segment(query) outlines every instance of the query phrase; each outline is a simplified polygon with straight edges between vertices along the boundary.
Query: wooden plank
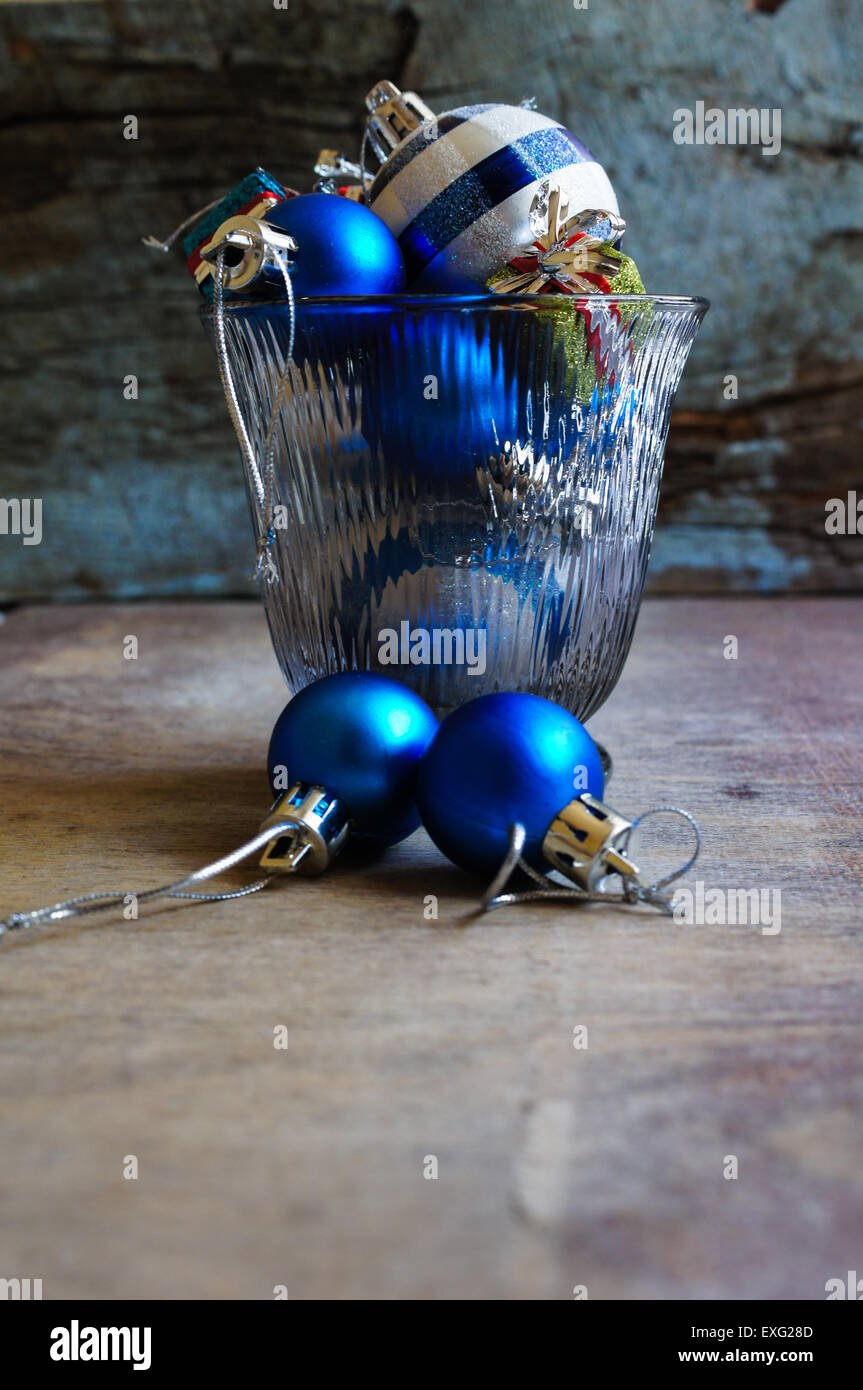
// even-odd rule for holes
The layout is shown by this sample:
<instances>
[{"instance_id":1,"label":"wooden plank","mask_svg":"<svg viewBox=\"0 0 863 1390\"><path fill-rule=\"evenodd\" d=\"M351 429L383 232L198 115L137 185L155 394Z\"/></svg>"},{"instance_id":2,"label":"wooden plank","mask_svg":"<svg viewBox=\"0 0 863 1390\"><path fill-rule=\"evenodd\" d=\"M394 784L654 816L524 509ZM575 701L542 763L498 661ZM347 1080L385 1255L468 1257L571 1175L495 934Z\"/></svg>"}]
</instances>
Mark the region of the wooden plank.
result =
<instances>
[{"instance_id":1,"label":"wooden plank","mask_svg":"<svg viewBox=\"0 0 863 1390\"><path fill-rule=\"evenodd\" d=\"M535 906L472 919L478 886L444 862L422 832L375 864L341 862L321 881L296 881L259 898L200 908L169 906L132 924L109 918L11 938L0 952L1 1276L43 1278L45 1297L265 1298L285 1283L292 1298L568 1299L579 1284L594 1298L823 1298L825 1281L859 1267L863 1226L858 1127L863 1086L859 1041L863 978L859 900L861 872L860 603L854 600L739 601L648 601L622 682L592 726L617 758L610 799L627 813L672 800L694 811L705 829L704 859L687 884L782 890L781 933L767 936L753 926L680 926L646 913ZM1 629L0 913L92 889L154 886L224 851L254 829L268 802L263 760L270 725L284 697L260 612L240 603L19 609ZM139 637L138 662L122 660L126 635ZM289 1028L288 1051L274 1050L273 1028ZM138 1156L139 1179L123 1179L125 1156ZM739 1158L738 1180L722 1178L727 1154ZM439 920L422 915L428 894L439 897ZM588 1028L588 1049L573 1049L575 1026ZM439 1160L438 1180L422 1177L427 1155ZM722 656L729 634L740 642L736 662Z\"/></svg>"}]
</instances>

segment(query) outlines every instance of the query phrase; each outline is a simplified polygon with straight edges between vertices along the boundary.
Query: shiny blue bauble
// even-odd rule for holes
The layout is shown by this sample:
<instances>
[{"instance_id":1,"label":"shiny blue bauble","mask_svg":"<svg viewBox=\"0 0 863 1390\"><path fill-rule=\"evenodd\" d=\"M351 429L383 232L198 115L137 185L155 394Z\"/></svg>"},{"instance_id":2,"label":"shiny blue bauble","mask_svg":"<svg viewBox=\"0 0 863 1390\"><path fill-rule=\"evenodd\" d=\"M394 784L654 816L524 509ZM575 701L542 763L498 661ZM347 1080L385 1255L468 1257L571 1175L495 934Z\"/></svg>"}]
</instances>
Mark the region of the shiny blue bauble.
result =
<instances>
[{"instance_id":1,"label":"shiny blue bauble","mask_svg":"<svg viewBox=\"0 0 863 1390\"><path fill-rule=\"evenodd\" d=\"M267 211L266 221L294 237L299 248L292 258L291 280L295 296L379 295L397 293L404 289L405 274L401 251L394 237L382 220L362 205L337 195L318 193L289 198Z\"/></svg>"},{"instance_id":2,"label":"shiny blue bauble","mask_svg":"<svg viewBox=\"0 0 863 1390\"><path fill-rule=\"evenodd\" d=\"M364 361L362 431L367 442L382 459L389 474L396 474L421 486L442 484L477 495L477 471L486 467L489 457L498 455L506 441L526 438L524 393L496 320L487 323L469 310L477 300L467 297L455 300L450 307L424 310L418 300L412 310L383 305L368 319Z\"/></svg>"},{"instance_id":3,"label":"shiny blue bauble","mask_svg":"<svg viewBox=\"0 0 863 1390\"><path fill-rule=\"evenodd\" d=\"M601 800L604 782L599 752L583 725L562 707L539 697L516 693L499 693L478 697L445 718L420 765L416 798L424 826L441 851L459 867L492 877L508 853L508 827L516 821L524 825L527 833L523 858L539 871L547 867L540 846L556 814L585 790ZM587 785L576 773L584 767Z\"/></svg>"},{"instance_id":4,"label":"shiny blue bauble","mask_svg":"<svg viewBox=\"0 0 863 1390\"><path fill-rule=\"evenodd\" d=\"M413 832L420 824L415 798L418 763L438 728L434 714L418 695L395 681L373 673L357 672L329 675L295 694L275 723L269 747L268 770L275 795L276 768L286 767L289 782L303 782L322 786L341 801L352 822L353 833L380 846L397 843Z\"/></svg>"}]
</instances>

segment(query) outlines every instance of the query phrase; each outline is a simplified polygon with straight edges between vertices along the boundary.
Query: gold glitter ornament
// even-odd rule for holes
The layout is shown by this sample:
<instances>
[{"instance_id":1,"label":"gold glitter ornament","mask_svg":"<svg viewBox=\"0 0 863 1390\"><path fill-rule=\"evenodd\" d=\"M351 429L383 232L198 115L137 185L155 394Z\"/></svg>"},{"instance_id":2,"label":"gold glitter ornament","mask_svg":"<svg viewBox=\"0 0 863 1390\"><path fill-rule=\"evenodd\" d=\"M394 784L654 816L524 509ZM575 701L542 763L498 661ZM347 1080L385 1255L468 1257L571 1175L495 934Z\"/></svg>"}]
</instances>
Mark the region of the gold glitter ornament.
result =
<instances>
[{"instance_id":1,"label":"gold glitter ornament","mask_svg":"<svg viewBox=\"0 0 863 1390\"><path fill-rule=\"evenodd\" d=\"M538 359L560 363L561 379L548 384L576 405L588 403L597 391L613 390L636 340L627 330L635 320L635 338L647 332L653 314L649 301L629 302L624 296L645 296L645 288L635 262L616 246L626 228L621 216L607 209L582 209L571 216L567 196L553 178L542 183L531 203L529 222L534 241L518 248L488 280L487 289L497 295L537 296L535 304L526 310L523 340L526 357L530 359L539 335L551 334L551 351L536 353Z\"/></svg>"},{"instance_id":2,"label":"gold glitter ornament","mask_svg":"<svg viewBox=\"0 0 863 1390\"><path fill-rule=\"evenodd\" d=\"M607 245L602 248L604 255L609 258L619 262L619 267L615 274L612 291L613 295L646 294L646 290L639 271L633 259L616 248Z\"/></svg>"}]
</instances>

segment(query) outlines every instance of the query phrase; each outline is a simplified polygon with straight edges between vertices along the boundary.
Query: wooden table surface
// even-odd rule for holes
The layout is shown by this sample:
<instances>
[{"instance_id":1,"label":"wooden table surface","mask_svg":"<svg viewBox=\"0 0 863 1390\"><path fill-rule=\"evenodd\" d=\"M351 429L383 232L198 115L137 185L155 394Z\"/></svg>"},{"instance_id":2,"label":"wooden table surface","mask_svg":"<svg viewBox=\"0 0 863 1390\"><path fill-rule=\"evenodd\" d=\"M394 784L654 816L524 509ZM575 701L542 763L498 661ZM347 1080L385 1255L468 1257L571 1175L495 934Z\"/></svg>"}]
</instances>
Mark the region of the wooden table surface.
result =
<instances>
[{"instance_id":1,"label":"wooden table surface","mask_svg":"<svg viewBox=\"0 0 863 1390\"><path fill-rule=\"evenodd\" d=\"M706 847L686 886L781 889L781 932L767 936L756 925L678 925L654 914L538 905L471 918L478 885L445 863L422 832L374 865L337 864L323 880L293 880L268 895L210 906L145 908L137 924L114 916L8 936L0 953L0 1277L42 1278L44 1298L270 1298L280 1284L296 1299L568 1299L582 1285L590 1298L824 1298L826 1281L863 1268L863 925L861 921L861 603L853 600L654 600L645 605L632 655L618 688L591 726L617 759L608 799L626 813L674 800L700 817ZM154 887L200 865L252 833L268 804L264 767L268 730L285 697L260 611L245 603L18 609L0 629L0 915L92 889ZM122 656L127 635L139 640L138 660ZM439 898L438 920L423 916L428 894ZM727 636L738 637L738 659L723 656ZM288 1050L273 1047L278 1027L288 1027ZM575 1028L587 1027L587 1048L573 1048Z\"/></svg>"}]
</instances>

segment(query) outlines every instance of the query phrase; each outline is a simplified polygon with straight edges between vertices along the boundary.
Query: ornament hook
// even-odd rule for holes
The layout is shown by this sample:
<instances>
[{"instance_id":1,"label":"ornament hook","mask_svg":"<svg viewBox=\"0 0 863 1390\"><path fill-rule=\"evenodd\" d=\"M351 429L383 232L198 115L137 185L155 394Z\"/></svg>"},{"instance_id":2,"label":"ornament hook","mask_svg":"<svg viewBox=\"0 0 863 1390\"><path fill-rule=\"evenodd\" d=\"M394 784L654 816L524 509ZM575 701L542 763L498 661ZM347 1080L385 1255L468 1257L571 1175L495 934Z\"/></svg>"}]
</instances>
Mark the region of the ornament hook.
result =
<instances>
[{"instance_id":1,"label":"ornament hook","mask_svg":"<svg viewBox=\"0 0 863 1390\"><path fill-rule=\"evenodd\" d=\"M284 274L283 266L299 248L295 239L261 219L245 215L238 215L224 221L209 242L201 249L200 256L214 274L216 263L221 266L223 287L236 291L250 287L263 276Z\"/></svg>"},{"instance_id":2,"label":"ornament hook","mask_svg":"<svg viewBox=\"0 0 863 1390\"><path fill-rule=\"evenodd\" d=\"M526 828L517 822L509 827L509 849L498 871L480 900L483 912L502 906L540 901L647 903L669 917L673 915L673 901L663 890L686 873L695 863L702 845L700 828L693 815L679 807L665 806L650 809L631 823L596 798L584 794L556 816L543 841L543 854L553 869L569 878L573 887L556 886L523 859ZM672 873L651 884L646 881L631 857L631 842L637 827L648 817L663 813L677 815L689 823L695 833L695 848L685 863ZM522 872L538 886L527 891L506 892L507 885L517 869ZM612 886L615 879L621 880L618 890Z\"/></svg>"},{"instance_id":3,"label":"ornament hook","mask_svg":"<svg viewBox=\"0 0 863 1390\"><path fill-rule=\"evenodd\" d=\"M405 138L427 121L435 120L434 113L413 91L402 91L390 81L384 80L377 83L367 95L365 104L368 112L366 130L369 144L380 163L384 163Z\"/></svg>"}]
</instances>

